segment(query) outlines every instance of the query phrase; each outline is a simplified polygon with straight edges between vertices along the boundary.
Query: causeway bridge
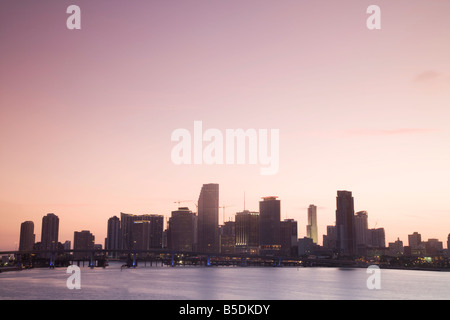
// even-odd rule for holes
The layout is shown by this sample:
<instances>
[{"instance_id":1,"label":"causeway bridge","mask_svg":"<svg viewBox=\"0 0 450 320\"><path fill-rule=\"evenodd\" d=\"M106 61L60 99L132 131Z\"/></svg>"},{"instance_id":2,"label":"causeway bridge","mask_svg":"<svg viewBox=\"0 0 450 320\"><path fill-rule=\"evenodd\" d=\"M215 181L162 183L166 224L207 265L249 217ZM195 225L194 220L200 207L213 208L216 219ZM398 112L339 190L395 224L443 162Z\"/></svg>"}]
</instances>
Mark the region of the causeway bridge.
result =
<instances>
[{"instance_id":1,"label":"causeway bridge","mask_svg":"<svg viewBox=\"0 0 450 320\"><path fill-rule=\"evenodd\" d=\"M360 265L351 260L324 258L312 258L293 256L269 255L258 255L243 253L221 253L186 251L179 251L167 249L132 250L97 249L91 250L72 250L42 250L20 251L1 251L0 255L14 255L14 261L17 267L21 268L42 267L48 267L52 268L60 266L76 265L80 266L97 267L106 267L109 261L122 261L124 267L133 268L140 266L150 267L153 266L203 266L207 267L218 266L232 266L236 267L257 266L284 267L282 266L307 267L319 266L328 267L356 267Z\"/></svg>"}]
</instances>

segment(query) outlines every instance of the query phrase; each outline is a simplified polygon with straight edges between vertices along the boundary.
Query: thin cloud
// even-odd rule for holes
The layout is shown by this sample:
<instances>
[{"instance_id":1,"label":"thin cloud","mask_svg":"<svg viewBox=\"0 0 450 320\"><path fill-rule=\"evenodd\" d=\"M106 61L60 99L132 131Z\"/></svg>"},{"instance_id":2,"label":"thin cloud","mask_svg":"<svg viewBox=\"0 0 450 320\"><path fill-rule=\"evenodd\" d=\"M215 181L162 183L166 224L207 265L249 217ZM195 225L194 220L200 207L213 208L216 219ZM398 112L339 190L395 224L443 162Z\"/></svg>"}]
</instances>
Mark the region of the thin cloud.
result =
<instances>
[{"instance_id":1,"label":"thin cloud","mask_svg":"<svg viewBox=\"0 0 450 320\"><path fill-rule=\"evenodd\" d=\"M400 128L398 129L391 129L387 130L375 129L366 129L346 130L346 134L354 136L385 136L400 135L423 134L431 133L436 131L436 129L422 128Z\"/></svg>"},{"instance_id":2,"label":"thin cloud","mask_svg":"<svg viewBox=\"0 0 450 320\"><path fill-rule=\"evenodd\" d=\"M440 77L441 75L442 74L438 72L433 70L426 70L417 75L414 79L415 82L424 82L436 79Z\"/></svg>"}]
</instances>

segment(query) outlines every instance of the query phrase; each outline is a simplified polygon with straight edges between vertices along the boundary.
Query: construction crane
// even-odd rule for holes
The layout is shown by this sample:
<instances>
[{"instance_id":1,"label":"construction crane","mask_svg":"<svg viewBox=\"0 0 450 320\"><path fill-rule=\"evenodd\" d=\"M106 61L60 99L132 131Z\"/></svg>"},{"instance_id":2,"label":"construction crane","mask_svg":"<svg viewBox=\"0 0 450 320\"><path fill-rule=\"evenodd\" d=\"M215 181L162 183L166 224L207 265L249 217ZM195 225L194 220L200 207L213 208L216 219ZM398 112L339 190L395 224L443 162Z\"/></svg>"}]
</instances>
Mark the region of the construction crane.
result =
<instances>
[{"instance_id":1,"label":"construction crane","mask_svg":"<svg viewBox=\"0 0 450 320\"><path fill-rule=\"evenodd\" d=\"M225 205L218 207L223 209L223 226L225 223L225 209L231 207L235 206L233 205Z\"/></svg>"}]
</instances>

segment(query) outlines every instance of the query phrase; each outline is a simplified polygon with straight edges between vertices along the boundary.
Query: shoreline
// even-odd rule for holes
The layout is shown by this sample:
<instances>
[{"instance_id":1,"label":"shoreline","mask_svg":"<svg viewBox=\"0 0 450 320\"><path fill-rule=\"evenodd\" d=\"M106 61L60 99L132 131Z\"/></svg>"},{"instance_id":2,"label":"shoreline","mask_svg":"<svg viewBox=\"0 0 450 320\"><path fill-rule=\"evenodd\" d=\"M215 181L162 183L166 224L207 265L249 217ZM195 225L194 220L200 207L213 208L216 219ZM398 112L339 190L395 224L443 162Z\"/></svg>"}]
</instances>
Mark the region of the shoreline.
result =
<instances>
[{"instance_id":1,"label":"shoreline","mask_svg":"<svg viewBox=\"0 0 450 320\"><path fill-rule=\"evenodd\" d=\"M207 266L209 267L201 266L173 266L155 266L135 267L138 269L165 268L187 268L185 267L194 268L259 268L295 268L299 269L304 268L324 268L347 269L363 269L367 268L372 265L362 266L279 266L275 267L271 266ZM377 266L382 270L401 270L422 271L445 272L450 272L450 268L423 268L417 267L411 268L380 265L371 264ZM67 268L63 266L49 268L48 266L28 267L16 267L0 267L0 274L6 272L10 272L27 270L36 269L54 269ZM94 269L100 268L105 269L102 267L94 267ZM85 268L91 268L89 267L82 267Z\"/></svg>"}]
</instances>

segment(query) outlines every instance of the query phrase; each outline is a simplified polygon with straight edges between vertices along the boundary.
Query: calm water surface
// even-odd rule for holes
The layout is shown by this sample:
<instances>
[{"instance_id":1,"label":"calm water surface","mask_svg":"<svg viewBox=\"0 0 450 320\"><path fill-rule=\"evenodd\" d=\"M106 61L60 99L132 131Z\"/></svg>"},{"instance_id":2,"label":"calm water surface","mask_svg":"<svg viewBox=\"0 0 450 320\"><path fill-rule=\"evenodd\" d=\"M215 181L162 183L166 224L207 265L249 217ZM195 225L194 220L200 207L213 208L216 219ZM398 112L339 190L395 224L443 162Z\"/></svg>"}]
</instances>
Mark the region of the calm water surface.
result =
<instances>
[{"instance_id":1,"label":"calm water surface","mask_svg":"<svg viewBox=\"0 0 450 320\"><path fill-rule=\"evenodd\" d=\"M65 268L53 269L37 269L0 273L0 299L115 299L220 300L280 300L321 299L450 299L450 272L417 271L413 270L381 270L381 290L368 290L366 283L371 274L367 274L365 269L311 268L283 268L195 267L144 267L120 270L120 264L112 264L105 269L99 268L81 268L81 290L69 290L65 284L69 276Z\"/></svg>"}]
</instances>

